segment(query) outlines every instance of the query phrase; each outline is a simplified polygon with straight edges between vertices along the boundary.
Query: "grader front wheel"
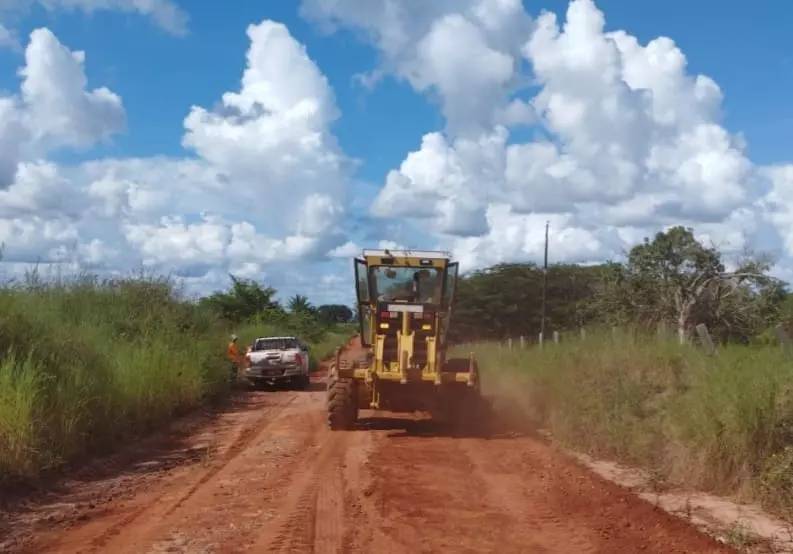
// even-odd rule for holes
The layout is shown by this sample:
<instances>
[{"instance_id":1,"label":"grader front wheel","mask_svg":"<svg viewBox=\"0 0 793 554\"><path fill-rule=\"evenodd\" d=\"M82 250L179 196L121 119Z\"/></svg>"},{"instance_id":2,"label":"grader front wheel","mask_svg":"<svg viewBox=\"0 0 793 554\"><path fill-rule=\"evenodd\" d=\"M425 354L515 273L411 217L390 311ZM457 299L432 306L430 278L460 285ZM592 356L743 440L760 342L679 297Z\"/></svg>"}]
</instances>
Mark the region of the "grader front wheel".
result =
<instances>
[{"instance_id":1,"label":"grader front wheel","mask_svg":"<svg viewBox=\"0 0 793 554\"><path fill-rule=\"evenodd\" d=\"M355 383L353 379L343 378L339 378L335 375L331 375L328 384L328 396L327 403L328 425L331 430L347 430L352 429L357 420L358 414L358 409L357 400L355 392Z\"/></svg>"}]
</instances>

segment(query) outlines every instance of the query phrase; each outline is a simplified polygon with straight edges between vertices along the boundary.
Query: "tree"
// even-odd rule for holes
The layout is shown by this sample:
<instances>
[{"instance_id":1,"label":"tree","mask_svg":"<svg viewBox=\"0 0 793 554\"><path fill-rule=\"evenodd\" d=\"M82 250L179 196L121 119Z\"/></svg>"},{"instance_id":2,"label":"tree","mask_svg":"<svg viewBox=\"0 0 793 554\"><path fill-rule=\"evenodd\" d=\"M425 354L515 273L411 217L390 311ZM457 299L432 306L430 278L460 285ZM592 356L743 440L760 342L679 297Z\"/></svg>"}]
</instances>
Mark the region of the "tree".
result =
<instances>
[{"instance_id":1,"label":"tree","mask_svg":"<svg viewBox=\"0 0 793 554\"><path fill-rule=\"evenodd\" d=\"M652 241L648 238L630 250L627 263L617 280L616 293L633 313L635 318L647 321L674 321L680 343L685 343L696 313L708 312L724 320L719 314L736 295L751 293L751 289L741 286L752 282L759 284L770 280L765 273L769 267L756 260L746 260L735 272L727 272L721 258L721 253L713 247L706 247L694 238L693 229L677 226L656 234Z\"/></svg>"},{"instance_id":2,"label":"tree","mask_svg":"<svg viewBox=\"0 0 793 554\"><path fill-rule=\"evenodd\" d=\"M320 321L325 324L342 323L349 323L353 318L353 312L348 306L339 304L325 304L327 305L322 305L317 308L317 313Z\"/></svg>"},{"instance_id":3,"label":"tree","mask_svg":"<svg viewBox=\"0 0 793 554\"><path fill-rule=\"evenodd\" d=\"M315 312L315 308L309 301L307 297L299 294L297 294L290 298L288 303L288 307L289 311L293 313L298 313L309 314Z\"/></svg>"},{"instance_id":4,"label":"tree","mask_svg":"<svg viewBox=\"0 0 793 554\"><path fill-rule=\"evenodd\" d=\"M499 339L518 336L537 336L540 330L541 317L542 269L533 264L499 264L458 279L455 303L449 337L451 341L490 339ZM593 310L592 298L595 284L602 270L602 266L581 266L558 264L549 267L547 317L550 328L559 331L592 324L600 314Z\"/></svg>"},{"instance_id":5,"label":"tree","mask_svg":"<svg viewBox=\"0 0 793 554\"><path fill-rule=\"evenodd\" d=\"M255 281L242 279L230 274L232 285L228 292L217 292L201 300L201 304L215 311L224 319L233 323L239 323L250 321L257 316L261 319L279 319L284 313L283 309L277 301L273 300L276 290L271 287L265 287Z\"/></svg>"},{"instance_id":6,"label":"tree","mask_svg":"<svg viewBox=\"0 0 793 554\"><path fill-rule=\"evenodd\" d=\"M567 331L598 324L624 326L655 331L659 323L674 323L681 340L685 340L695 324L705 322L715 339L747 343L762 335L778 322L793 322L793 301L779 281L767 275L771 265L758 256L748 254L734 264L736 269L727 272L720 251L697 242L690 228L676 227L647 239L629 251L626 264L611 262L587 266L556 264L549 266L547 309L548 330ZM521 336L536 337L540 329L542 270L534 264L500 264L459 278L449 337L452 342L498 339Z\"/></svg>"}]
</instances>

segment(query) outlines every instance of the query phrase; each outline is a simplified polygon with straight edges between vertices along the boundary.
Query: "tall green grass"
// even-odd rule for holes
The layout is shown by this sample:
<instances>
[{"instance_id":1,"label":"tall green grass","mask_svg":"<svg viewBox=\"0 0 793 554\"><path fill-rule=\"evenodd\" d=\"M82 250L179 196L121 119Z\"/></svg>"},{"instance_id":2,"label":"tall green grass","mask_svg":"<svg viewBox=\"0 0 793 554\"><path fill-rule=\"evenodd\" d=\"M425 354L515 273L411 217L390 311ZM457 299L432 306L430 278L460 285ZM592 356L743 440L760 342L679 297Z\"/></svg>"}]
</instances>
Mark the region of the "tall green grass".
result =
<instances>
[{"instance_id":1,"label":"tall green grass","mask_svg":"<svg viewBox=\"0 0 793 554\"><path fill-rule=\"evenodd\" d=\"M0 290L0 481L30 478L69 461L107 450L130 436L158 427L174 416L221 392L228 386L223 361L224 329L210 313L180 300L169 281L138 279L103 281L87 278L70 282L32 283Z\"/></svg>"},{"instance_id":2,"label":"tall green grass","mask_svg":"<svg viewBox=\"0 0 793 554\"><path fill-rule=\"evenodd\" d=\"M48 470L110 450L132 437L158 428L173 418L229 391L227 363L224 358L230 330L207 309L181 299L178 291L168 279L125 279L112 281L84 278L68 282L32 280L20 286L0 288L0 485L36 478ZM325 355L352 334L348 328L332 329L322 328L306 339L314 357ZM244 332L259 334L258 326L249 326ZM282 334L284 330L270 329L273 334Z\"/></svg>"},{"instance_id":3,"label":"tall green grass","mask_svg":"<svg viewBox=\"0 0 793 554\"><path fill-rule=\"evenodd\" d=\"M668 480L703 490L761 500L768 508L793 514L793 447L793 373L793 357L780 347L723 346L714 358L691 346L680 345L670 338L644 337L631 333L608 333L594 333L586 338L522 349L490 344L473 346L483 372L483 384L491 393L508 395L521 404L527 416L549 429L555 438L576 450L641 466Z\"/></svg>"}]
</instances>

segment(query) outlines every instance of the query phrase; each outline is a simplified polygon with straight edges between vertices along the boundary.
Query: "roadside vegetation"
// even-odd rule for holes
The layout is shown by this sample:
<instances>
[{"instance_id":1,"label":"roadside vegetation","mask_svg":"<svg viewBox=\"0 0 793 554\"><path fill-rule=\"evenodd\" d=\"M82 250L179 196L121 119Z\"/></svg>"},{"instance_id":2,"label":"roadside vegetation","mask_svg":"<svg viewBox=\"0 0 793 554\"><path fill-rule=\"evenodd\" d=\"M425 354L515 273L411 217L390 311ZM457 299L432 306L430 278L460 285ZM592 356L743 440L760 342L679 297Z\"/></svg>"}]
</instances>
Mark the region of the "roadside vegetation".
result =
<instances>
[{"instance_id":1,"label":"roadside vegetation","mask_svg":"<svg viewBox=\"0 0 793 554\"><path fill-rule=\"evenodd\" d=\"M233 277L230 291L216 293L201 300L200 304L215 314L238 334L241 353L257 337L272 335L296 335L309 346L310 367L313 371L321 360L331 355L338 346L345 344L357 330L353 311L346 305L331 304L314 306L305 295L296 295L290 298L285 306L275 300L276 290L250 280L241 280Z\"/></svg>"},{"instance_id":2,"label":"roadside vegetation","mask_svg":"<svg viewBox=\"0 0 793 554\"><path fill-rule=\"evenodd\" d=\"M589 266L557 265L550 267L545 342L539 347L542 269L532 265L502 265L468 276L459 282L455 326L455 342L476 351L489 392L508 395L520 403L528 417L552 432L554 438L575 450L645 468L657 480L760 501L766 508L791 518L793 511L793 353L777 339L779 328L789 333L793 317L793 297L786 284L768 276L769 264L760 257L747 255L727 266L719 250L696 241L691 230L678 227L659 234L630 250L626 263ZM718 347L714 356L701 346L694 327L704 322ZM561 338L557 345L551 339L555 330Z\"/></svg>"},{"instance_id":3,"label":"roadside vegetation","mask_svg":"<svg viewBox=\"0 0 793 554\"><path fill-rule=\"evenodd\" d=\"M170 279L145 277L105 280L87 276L72 280L43 279L34 271L24 281L7 283L0 290L0 486L34 481L50 470L109 451L131 438L161 427L172 418L225 395L229 390L225 349L232 331L240 335L240 342L261 334L297 334L309 345L313 364L354 334L349 322L353 315L347 306L312 306L304 296L293 297L286 308L274 300L276 290L233 277L230 289L195 302L188 299Z\"/></svg>"}]
</instances>

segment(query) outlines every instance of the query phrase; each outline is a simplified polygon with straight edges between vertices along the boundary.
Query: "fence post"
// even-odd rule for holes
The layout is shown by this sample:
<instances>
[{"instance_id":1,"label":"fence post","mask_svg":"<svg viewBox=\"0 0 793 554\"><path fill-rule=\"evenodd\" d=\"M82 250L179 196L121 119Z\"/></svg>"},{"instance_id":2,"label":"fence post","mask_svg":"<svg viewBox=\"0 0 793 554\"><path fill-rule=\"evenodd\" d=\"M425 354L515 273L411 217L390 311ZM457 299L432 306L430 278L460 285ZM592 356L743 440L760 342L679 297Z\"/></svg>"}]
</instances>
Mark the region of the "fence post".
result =
<instances>
[{"instance_id":1,"label":"fence post","mask_svg":"<svg viewBox=\"0 0 793 554\"><path fill-rule=\"evenodd\" d=\"M511 337L509 338L508 339L508 350L510 350L511 351L513 347L513 341Z\"/></svg>"},{"instance_id":2,"label":"fence post","mask_svg":"<svg viewBox=\"0 0 793 554\"><path fill-rule=\"evenodd\" d=\"M784 328L783 324L778 324L775 328L775 334L785 350L789 354L793 354L793 344L790 338Z\"/></svg>"},{"instance_id":3,"label":"fence post","mask_svg":"<svg viewBox=\"0 0 793 554\"><path fill-rule=\"evenodd\" d=\"M696 330L700 339L700 341L705 348L708 355L713 356L716 354L716 347L709 333L708 327L704 324L696 324Z\"/></svg>"},{"instance_id":4,"label":"fence post","mask_svg":"<svg viewBox=\"0 0 793 554\"><path fill-rule=\"evenodd\" d=\"M538 346L542 348L544 341L544 337L542 332L540 332L538 336Z\"/></svg>"},{"instance_id":5,"label":"fence post","mask_svg":"<svg viewBox=\"0 0 793 554\"><path fill-rule=\"evenodd\" d=\"M553 337L554 343L559 343L560 339L560 335L559 331L554 331L553 333Z\"/></svg>"},{"instance_id":6,"label":"fence post","mask_svg":"<svg viewBox=\"0 0 793 554\"><path fill-rule=\"evenodd\" d=\"M583 327L581 327L580 330L580 336L581 340L585 340L586 338L586 329Z\"/></svg>"},{"instance_id":7,"label":"fence post","mask_svg":"<svg viewBox=\"0 0 793 554\"><path fill-rule=\"evenodd\" d=\"M520 336L519 338L520 344L520 348L523 349L525 348L525 338L524 336Z\"/></svg>"}]
</instances>

